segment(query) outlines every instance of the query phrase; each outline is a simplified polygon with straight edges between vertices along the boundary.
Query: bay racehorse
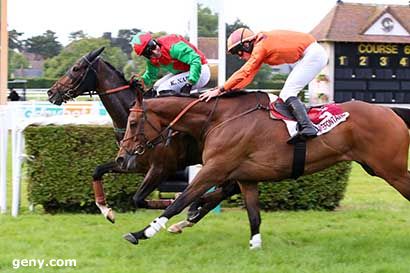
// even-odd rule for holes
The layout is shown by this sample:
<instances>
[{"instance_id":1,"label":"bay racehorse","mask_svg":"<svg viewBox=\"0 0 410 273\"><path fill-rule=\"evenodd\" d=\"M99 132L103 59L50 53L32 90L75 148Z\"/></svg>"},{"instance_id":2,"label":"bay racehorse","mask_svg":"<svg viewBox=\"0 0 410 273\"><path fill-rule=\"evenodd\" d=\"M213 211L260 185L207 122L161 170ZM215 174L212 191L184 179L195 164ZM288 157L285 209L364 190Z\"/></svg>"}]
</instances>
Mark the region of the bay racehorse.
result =
<instances>
[{"instance_id":1,"label":"bay racehorse","mask_svg":"<svg viewBox=\"0 0 410 273\"><path fill-rule=\"evenodd\" d=\"M59 105L82 95L91 95L95 90L112 119L117 143L123 139L129 113L129 107L141 92L137 92L137 88L130 87L123 74L99 56L105 48L101 48L87 54L78 60L47 92L50 102ZM166 146L162 145L155 153L152 158L142 161L127 170L121 168L113 161L96 167L93 176L93 186L96 197L96 204L107 219L114 223L114 215L111 209L107 206L103 189L103 175L110 172L115 173L133 172L146 173L143 181L133 198L137 207L147 207L145 199L163 181L171 174L190 165L201 163L201 155L197 143L191 136L184 134L175 134ZM191 222L196 223L202 218L225 197L239 192L238 184L234 183L229 188L219 189L215 192L206 196L195 203L190 211ZM203 207L199 211L195 210L199 206Z\"/></svg>"},{"instance_id":2,"label":"bay racehorse","mask_svg":"<svg viewBox=\"0 0 410 273\"><path fill-rule=\"evenodd\" d=\"M141 101L132 109L128 120L127 129L116 160L124 167L136 164L156 150L149 147L154 142L165 135L170 128L183 132L192 136L203 145L202 157L203 167L189 186L161 215L141 230L124 235L125 239L134 244L138 244L140 239L149 239L163 228L169 219L179 213L188 205L214 186L222 186L228 181L238 181L244 197L251 229L251 244L261 245L261 238L259 228L261 222L259 210L257 185L259 181L278 181L291 177L292 169L293 146L286 143L289 136L283 122L270 119L268 112L269 99L266 94L256 92L250 93L232 92L226 96L218 97L206 103L193 98L182 98L172 97ZM409 139L410 109L392 109L359 101L351 101L339 105L344 112L351 113L348 119L328 133L307 141L306 146L307 150L304 173L308 174L319 171L341 161L355 161L360 163L368 173L383 178L407 199L410 200L410 175L407 169Z\"/></svg>"}]
</instances>

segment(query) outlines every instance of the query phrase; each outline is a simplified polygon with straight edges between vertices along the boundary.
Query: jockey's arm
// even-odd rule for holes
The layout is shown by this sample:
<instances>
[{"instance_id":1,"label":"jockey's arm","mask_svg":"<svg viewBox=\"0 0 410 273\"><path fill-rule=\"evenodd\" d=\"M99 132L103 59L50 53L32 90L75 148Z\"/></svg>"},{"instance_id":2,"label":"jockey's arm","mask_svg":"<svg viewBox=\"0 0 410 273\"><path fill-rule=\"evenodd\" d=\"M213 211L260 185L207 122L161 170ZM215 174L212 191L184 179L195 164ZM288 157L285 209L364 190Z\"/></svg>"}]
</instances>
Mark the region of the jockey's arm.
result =
<instances>
[{"instance_id":1,"label":"jockey's arm","mask_svg":"<svg viewBox=\"0 0 410 273\"><path fill-rule=\"evenodd\" d=\"M257 73L262 65L265 58L265 52L264 48L255 47L248 61L238 70L233 74L231 76L224 84L223 89L227 91L235 89L242 89L251 83Z\"/></svg>"},{"instance_id":2,"label":"jockey's arm","mask_svg":"<svg viewBox=\"0 0 410 273\"><path fill-rule=\"evenodd\" d=\"M181 41L172 46L170 50L170 55L171 57L189 65L190 66L188 80L193 85L197 83L200 77L202 64L200 56L195 52L195 50L188 45L182 41Z\"/></svg>"},{"instance_id":3,"label":"jockey's arm","mask_svg":"<svg viewBox=\"0 0 410 273\"><path fill-rule=\"evenodd\" d=\"M159 67L155 66L149 61L147 61L147 65L146 70L142 76L143 77L141 77L144 82L145 85L152 85L155 80L157 79L159 71Z\"/></svg>"}]
</instances>

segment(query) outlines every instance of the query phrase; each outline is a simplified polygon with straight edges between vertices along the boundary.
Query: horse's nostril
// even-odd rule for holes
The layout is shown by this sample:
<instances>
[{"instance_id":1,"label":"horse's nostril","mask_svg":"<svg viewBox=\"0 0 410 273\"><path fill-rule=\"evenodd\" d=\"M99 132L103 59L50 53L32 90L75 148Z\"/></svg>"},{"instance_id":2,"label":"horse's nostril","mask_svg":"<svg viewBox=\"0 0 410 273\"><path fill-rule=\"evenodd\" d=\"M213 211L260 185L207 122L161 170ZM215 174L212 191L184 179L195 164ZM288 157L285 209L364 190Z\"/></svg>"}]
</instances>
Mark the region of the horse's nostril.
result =
<instances>
[{"instance_id":1,"label":"horse's nostril","mask_svg":"<svg viewBox=\"0 0 410 273\"><path fill-rule=\"evenodd\" d=\"M120 156L121 157L117 157L116 159L116 163L120 166L122 166L122 165L124 162L124 158Z\"/></svg>"},{"instance_id":2,"label":"horse's nostril","mask_svg":"<svg viewBox=\"0 0 410 273\"><path fill-rule=\"evenodd\" d=\"M50 96L54 93L50 90L47 91L48 96Z\"/></svg>"}]
</instances>

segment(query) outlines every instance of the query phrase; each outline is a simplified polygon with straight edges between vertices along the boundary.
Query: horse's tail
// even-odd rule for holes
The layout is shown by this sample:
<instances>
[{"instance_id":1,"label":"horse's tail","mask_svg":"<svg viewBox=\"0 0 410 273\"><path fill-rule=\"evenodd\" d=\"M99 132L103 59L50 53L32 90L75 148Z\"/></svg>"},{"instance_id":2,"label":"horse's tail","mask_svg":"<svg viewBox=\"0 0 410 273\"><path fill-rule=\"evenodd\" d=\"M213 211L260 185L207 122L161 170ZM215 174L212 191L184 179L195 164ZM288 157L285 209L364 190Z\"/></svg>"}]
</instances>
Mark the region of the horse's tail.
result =
<instances>
[{"instance_id":1,"label":"horse's tail","mask_svg":"<svg viewBox=\"0 0 410 273\"><path fill-rule=\"evenodd\" d=\"M404 108L395 107L391 107L391 108L394 112L395 113L404 121L409 129L410 129L410 109Z\"/></svg>"}]
</instances>

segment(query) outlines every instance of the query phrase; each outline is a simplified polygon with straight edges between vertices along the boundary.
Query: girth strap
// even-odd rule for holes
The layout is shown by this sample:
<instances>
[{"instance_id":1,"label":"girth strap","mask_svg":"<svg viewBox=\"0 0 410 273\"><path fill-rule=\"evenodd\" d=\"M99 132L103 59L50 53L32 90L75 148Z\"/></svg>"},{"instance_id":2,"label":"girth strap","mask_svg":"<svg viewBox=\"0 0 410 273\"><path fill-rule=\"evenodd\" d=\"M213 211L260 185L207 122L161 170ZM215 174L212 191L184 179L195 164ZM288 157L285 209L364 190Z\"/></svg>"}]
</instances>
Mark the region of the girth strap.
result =
<instances>
[{"instance_id":1,"label":"girth strap","mask_svg":"<svg viewBox=\"0 0 410 273\"><path fill-rule=\"evenodd\" d=\"M297 179L299 177L303 175L304 171L306 154L306 141L297 141L294 145L294 154L293 159L292 172L291 176L293 179Z\"/></svg>"}]
</instances>

